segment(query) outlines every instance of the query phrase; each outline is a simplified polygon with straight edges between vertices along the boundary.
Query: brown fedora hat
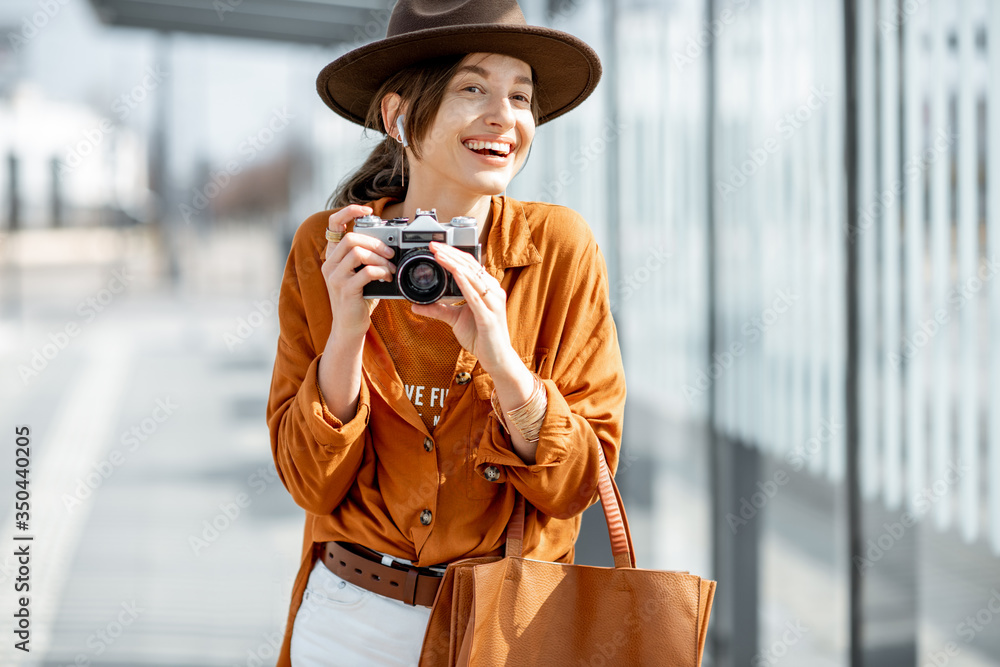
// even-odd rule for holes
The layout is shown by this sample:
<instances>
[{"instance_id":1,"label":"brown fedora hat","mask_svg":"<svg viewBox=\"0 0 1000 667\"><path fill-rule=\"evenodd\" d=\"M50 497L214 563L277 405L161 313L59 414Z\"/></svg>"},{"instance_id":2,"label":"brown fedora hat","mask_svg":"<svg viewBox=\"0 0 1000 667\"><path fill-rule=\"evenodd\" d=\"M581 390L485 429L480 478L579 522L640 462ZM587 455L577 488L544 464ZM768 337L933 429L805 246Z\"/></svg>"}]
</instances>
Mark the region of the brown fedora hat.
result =
<instances>
[{"instance_id":1,"label":"brown fedora hat","mask_svg":"<svg viewBox=\"0 0 1000 667\"><path fill-rule=\"evenodd\" d=\"M566 113L581 103L592 93L601 77L602 69L597 53L583 41L565 32L527 24L516 0L399 0L391 13L386 38L352 50L323 68L317 79L317 90L324 102L338 114L362 126L374 94L387 78L401 69L426 59L449 55L479 52L501 53L521 59L532 67L537 79L540 108L538 125Z\"/></svg>"}]
</instances>

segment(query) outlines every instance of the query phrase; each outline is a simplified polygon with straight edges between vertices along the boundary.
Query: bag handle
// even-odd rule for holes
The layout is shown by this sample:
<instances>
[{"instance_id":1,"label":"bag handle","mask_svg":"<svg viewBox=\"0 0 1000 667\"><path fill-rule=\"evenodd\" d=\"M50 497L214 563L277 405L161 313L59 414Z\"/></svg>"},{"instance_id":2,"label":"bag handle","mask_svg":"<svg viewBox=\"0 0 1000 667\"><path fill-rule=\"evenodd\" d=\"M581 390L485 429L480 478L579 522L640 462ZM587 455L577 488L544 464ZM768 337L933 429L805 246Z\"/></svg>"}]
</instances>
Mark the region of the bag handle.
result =
<instances>
[{"instance_id":1,"label":"bag handle","mask_svg":"<svg viewBox=\"0 0 1000 667\"><path fill-rule=\"evenodd\" d=\"M601 464L599 472L598 489L601 503L608 528L615 568L636 568L633 544L623 502L619 490L610 470L603 451L603 447L599 443L598 448ZM507 527L506 556L521 557L523 550L523 539L525 515L525 501L523 496L515 490L515 506Z\"/></svg>"}]
</instances>

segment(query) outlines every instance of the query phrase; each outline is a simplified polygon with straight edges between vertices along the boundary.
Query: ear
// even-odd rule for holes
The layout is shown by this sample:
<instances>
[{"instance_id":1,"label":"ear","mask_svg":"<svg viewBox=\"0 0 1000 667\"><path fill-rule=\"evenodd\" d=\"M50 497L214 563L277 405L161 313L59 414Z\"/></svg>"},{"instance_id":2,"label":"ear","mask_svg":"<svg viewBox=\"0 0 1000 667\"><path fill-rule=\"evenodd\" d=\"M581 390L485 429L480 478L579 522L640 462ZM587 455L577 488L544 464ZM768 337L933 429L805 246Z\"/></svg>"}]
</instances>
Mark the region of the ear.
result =
<instances>
[{"instance_id":1,"label":"ear","mask_svg":"<svg viewBox=\"0 0 1000 667\"><path fill-rule=\"evenodd\" d=\"M388 93L382 98L381 105L381 112L384 130L389 135L395 137L397 132L395 124L397 116L401 113L405 113L405 108L401 108L402 98L398 93Z\"/></svg>"}]
</instances>

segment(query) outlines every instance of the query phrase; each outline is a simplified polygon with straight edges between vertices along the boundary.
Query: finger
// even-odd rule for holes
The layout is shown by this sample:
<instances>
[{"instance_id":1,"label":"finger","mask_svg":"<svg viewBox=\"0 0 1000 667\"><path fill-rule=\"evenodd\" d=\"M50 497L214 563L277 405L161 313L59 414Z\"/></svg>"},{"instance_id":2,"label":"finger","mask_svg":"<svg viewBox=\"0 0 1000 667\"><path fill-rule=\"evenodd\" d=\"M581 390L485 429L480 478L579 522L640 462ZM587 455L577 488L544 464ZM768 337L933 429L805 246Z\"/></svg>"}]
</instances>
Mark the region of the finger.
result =
<instances>
[{"instance_id":1,"label":"finger","mask_svg":"<svg viewBox=\"0 0 1000 667\"><path fill-rule=\"evenodd\" d=\"M328 258L335 263L340 263L355 248L361 248L376 254L384 258L388 261L394 257L394 251L382 241L374 237L363 234L348 232L339 243L335 243L332 254L328 254Z\"/></svg>"},{"instance_id":2,"label":"finger","mask_svg":"<svg viewBox=\"0 0 1000 667\"><path fill-rule=\"evenodd\" d=\"M383 257L365 248L354 247L347 252L345 257L338 262L331 260L331 266L328 273L331 284L343 283L351 279L359 269L365 266L373 266L392 275L396 267Z\"/></svg>"},{"instance_id":3,"label":"finger","mask_svg":"<svg viewBox=\"0 0 1000 667\"><path fill-rule=\"evenodd\" d=\"M438 303L422 305L413 303L411 309L415 314L446 322L449 326L453 326L460 316L462 309L449 306L444 304Z\"/></svg>"},{"instance_id":4,"label":"finger","mask_svg":"<svg viewBox=\"0 0 1000 667\"><path fill-rule=\"evenodd\" d=\"M367 265L382 267L389 271L394 273L396 270L396 266L382 255L377 253L369 248L358 246L354 246L347 251L344 257L334 270L335 274L342 275L349 275L360 266Z\"/></svg>"},{"instance_id":5,"label":"finger","mask_svg":"<svg viewBox=\"0 0 1000 667\"><path fill-rule=\"evenodd\" d=\"M479 261L471 254L437 242L431 242L429 245L436 258L439 254L456 267L462 267L467 270L474 273L483 268Z\"/></svg>"},{"instance_id":6,"label":"finger","mask_svg":"<svg viewBox=\"0 0 1000 667\"><path fill-rule=\"evenodd\" d=\"M483 288L473 284L468 275L463 271L452 271L452 274L464 298L466 299L468 306L472 308L474 313L481 313L484 308L488 310L488 306L484 301L482 294Z\"/></svg>"},{"instance_id":7,"label":"finger","mask_svg":"<svg viewBox=\"0 0 1000 667\"><path fill-rule=\"evenodd\" d=\"M329 216L327 229L334 232L342 233L346 231L348 222L357 217L367 215L373 212L372 208L368 206L358 205L349 205L337 211ZM327 247L326 252L328 258L338 242L327 239Z\"/></svg>"},{"instance_id":8,"label":"finger","mask_svg":"<svg viewBox=\"0 0 1000 667\"><path fill-rule=\"evenodd\" d=\"M367 265L362 267L353 275L346 282L349 292L357 294L361 294L365 285L371 282L382 280L383 281L391 281L392 275L387 269L377 266Z\"/></svg>"},{"instance_id":9,"label":"finger","mask_svg":"<svg viewBox=\"0 0 1000 667\"><path fill-rule=\"evenodd\" d=\"M348 269L337 275L335 284L340 284L347 294L361 294L365 285L371 282L379 281L384 282L390 282L394 279L391 271L384 267L375 265L362 265L355 271L352 269Z\"/></svg>"},{"instance_id":10,"label":"finger","mask_svg":"<svg viewBox=\"0 0 1000 667\"><path fill-rule=\"evenodd\" d=\"M465 276L475 288L477 292L482 293L483 289L489 285L488 278L482 266L471 254L440 244L431 244L438 245L436 249L432 250L435 254L435 259L454 276L461 274Z\"/></svg>"},{"instance_id":11,"label":"finger","mask_svg":"<svg viewBox=\"0 0 1000 667\"><path fill-rule=\"evenodd\" d=\"M364 216L373 213L373 209L369 206L355 204L344 207L333 213L329 216L328 227L334 231L344 231L348 223L354 220L355 218Z\"/></svg>"},{"instance_id":12,"label":"finger","mask_svg":"<svg viewBox=\"0 0 1000 667\"><path fill-rule=\"evenodd\" d=\"M483 305L488 305L485 300L491 288L490 284L475 272L466 270L464 267L458 267L450 272L468 302L475 307L475 312L480 312L479 307Z\"/></svg>"}]
</instances>

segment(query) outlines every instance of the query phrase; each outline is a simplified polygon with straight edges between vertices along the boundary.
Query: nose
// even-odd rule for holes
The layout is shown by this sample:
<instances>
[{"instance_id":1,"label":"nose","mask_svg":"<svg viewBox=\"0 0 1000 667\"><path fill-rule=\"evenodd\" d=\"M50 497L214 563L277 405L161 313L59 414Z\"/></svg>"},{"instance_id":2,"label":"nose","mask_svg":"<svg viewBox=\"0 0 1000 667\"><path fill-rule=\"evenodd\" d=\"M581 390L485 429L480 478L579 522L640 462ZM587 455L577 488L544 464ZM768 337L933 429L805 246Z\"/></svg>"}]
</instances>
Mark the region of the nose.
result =
<instances>
[{"instance_id":1,"label":"nose","mask_svg":"<svg viewBox=\"0 0 1000 667\"><path fill-rule=\"evenodd\" d=\"M516 119L510 100L505 96L496 95L491 101L485 118L486 122L495 127L502 132L514 127Z\"/></svg>"}]
</instances>

